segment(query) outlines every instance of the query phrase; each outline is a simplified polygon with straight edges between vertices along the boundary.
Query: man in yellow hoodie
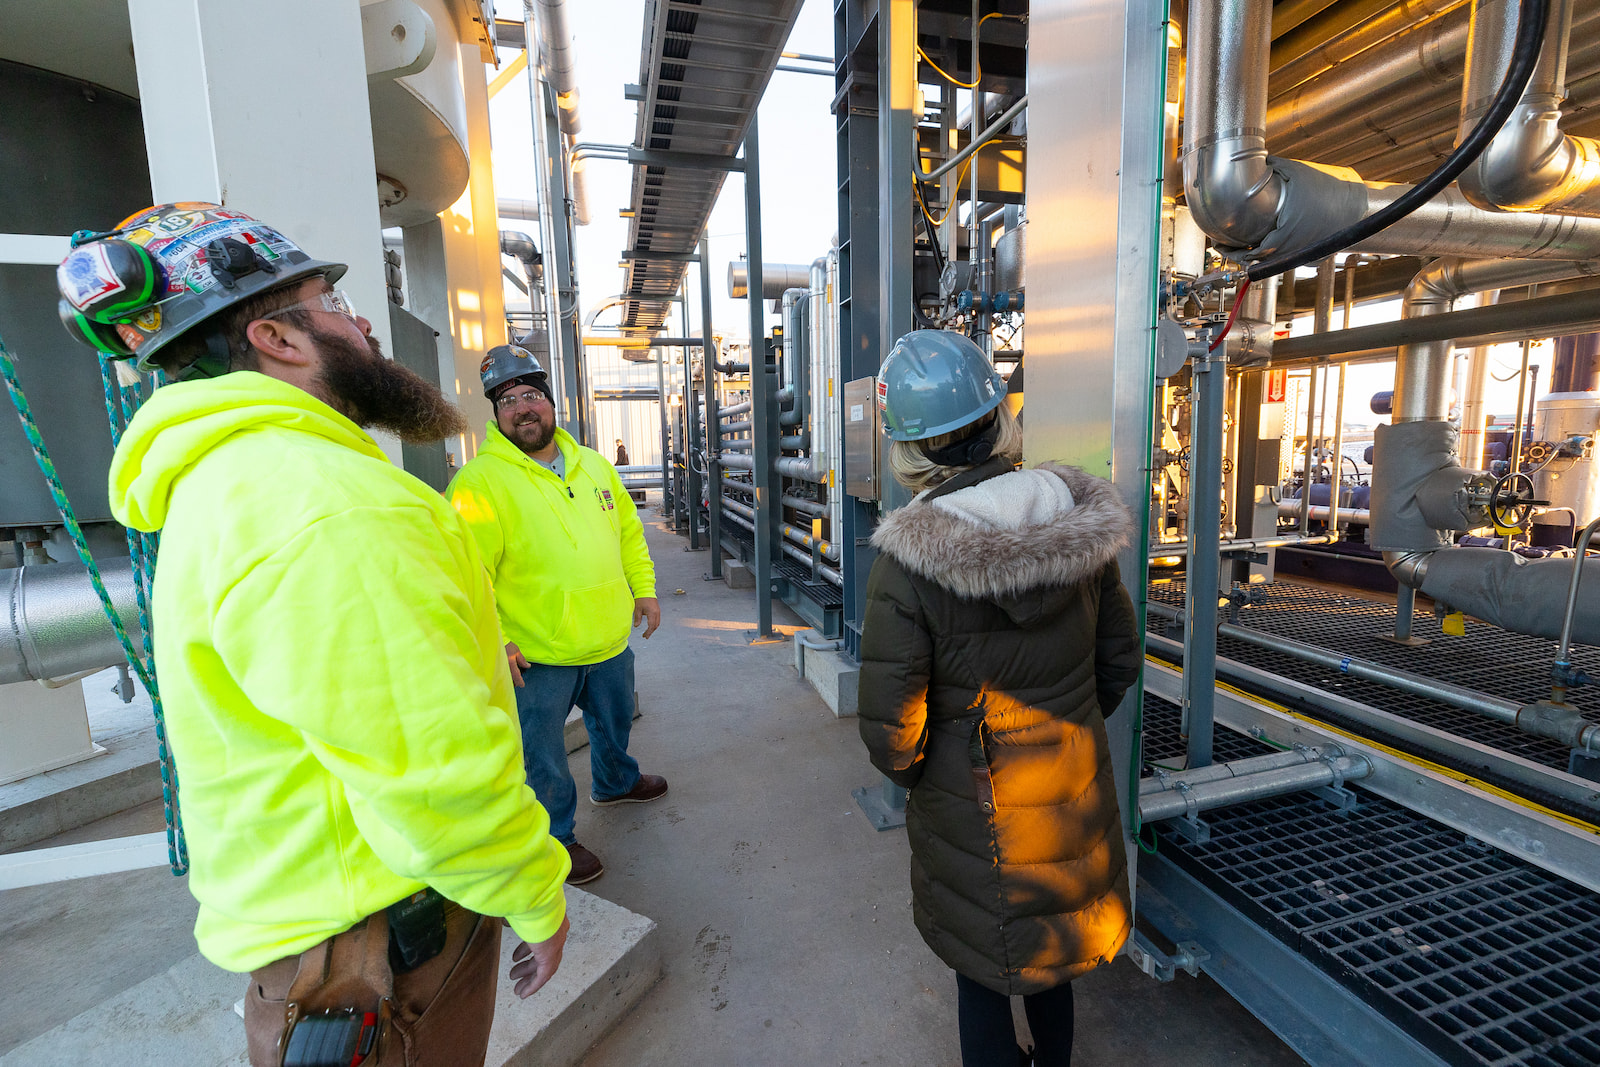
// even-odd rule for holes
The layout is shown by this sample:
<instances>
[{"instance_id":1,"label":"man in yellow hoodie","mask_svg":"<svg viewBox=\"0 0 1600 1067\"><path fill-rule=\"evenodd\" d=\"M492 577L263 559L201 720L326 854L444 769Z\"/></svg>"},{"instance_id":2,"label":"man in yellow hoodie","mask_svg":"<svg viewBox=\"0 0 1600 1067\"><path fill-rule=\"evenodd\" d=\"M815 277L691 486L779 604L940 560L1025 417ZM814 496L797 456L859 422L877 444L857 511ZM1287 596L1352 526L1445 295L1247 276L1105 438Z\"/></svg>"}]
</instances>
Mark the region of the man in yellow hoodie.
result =
<instances>
[{"instance_id":1,"label":"man in yellow hoodie","mask_svg":"<svg viewBox=\"0 0 1600 1067\"><path fill-rule=\"evenodd\" d=\"M153 608L154 645L192 864L189 885L200 906L195 933L202 953L225 969L252 972L244 1011L251 1063L277 1065L312 1045L366 1050L368 1066L483 1062L494 1005L502 916L521 938L510 973L521 996L531 995L557 968L568 929L562 890L569 859L548 833L548 817L524 783L518 725L490 587L472 535L440 495L391 464L362 426L381 426L411 440L438 440L465 427L437 387L382 357L369 325L332 286L346 268L312 259L269 226L214 205L182 204L147 210L75 249L60 272L68 330L181 380L156 390L125 431L110 469L111 500L119 521L163 534Z\"/></svg>"},{"instance_id":2,"label":"man in yellow hoodie","mask_svg":"<svg viewBox=\"0 0 1600 1067\"><path fill-rule=\"evenodd\" d=\"M483 390L496 409L479 456L465 464L448 489L450 498L474 535L493 582L509 661L516 680L527 780L551 815L551 833L567 847L571 860L570 884L583 884L603 874L602 861L575 839L576 790L564 741L564 723L573 706L581 707L590 740L591 802L597 806L655 801L668 791L664 777L641 773L628 748L634 705L634 656L627 644L632 628L644 620L647 640L661 622L653 568L635 506L612 465L557 426L547 373L528 349L509 344L491 349L480 368Z\"/></svg>"}]
</instances>

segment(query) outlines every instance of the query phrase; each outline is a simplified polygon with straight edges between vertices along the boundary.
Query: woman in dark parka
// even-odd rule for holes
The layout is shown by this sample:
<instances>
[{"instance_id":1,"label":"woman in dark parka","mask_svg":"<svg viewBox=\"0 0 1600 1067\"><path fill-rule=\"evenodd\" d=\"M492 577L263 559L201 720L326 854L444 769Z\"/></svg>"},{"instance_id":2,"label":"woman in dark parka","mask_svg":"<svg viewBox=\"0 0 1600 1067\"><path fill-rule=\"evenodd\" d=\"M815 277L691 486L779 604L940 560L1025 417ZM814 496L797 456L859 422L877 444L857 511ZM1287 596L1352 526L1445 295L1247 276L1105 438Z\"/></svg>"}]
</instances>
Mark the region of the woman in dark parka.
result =
<instances>
[{"instance_id":1,"label":"woman in dark parka","mask_svg":"<svg viewBox=\"0 0 1600 1067\"><path fill-rule=\"evenodd\" d=\"M1033 1064L1052 1067L1069 1063L1072 1024L1071 980L1116 956L1131 927L1131 912L1121 824L1104 722L1138 675L1141 649L1132 604L1121 584L1115 554L1128 543L1134 525L1112 484L1065 465L1015 471L1021 452L1021 429L1003 404L1004 383L976 346L958 334L928 330L903 337L880 371L878 392L896 478L920 495L884 520L872 539L880 554L870 575L861 653L859 729L875 767L910 791L907 806L914 921L933 952L956 971L964 1067L1030 1062L1017 1047L1007 995L1022 995L1035 1042Z\"/></svg>"}]
</instances>

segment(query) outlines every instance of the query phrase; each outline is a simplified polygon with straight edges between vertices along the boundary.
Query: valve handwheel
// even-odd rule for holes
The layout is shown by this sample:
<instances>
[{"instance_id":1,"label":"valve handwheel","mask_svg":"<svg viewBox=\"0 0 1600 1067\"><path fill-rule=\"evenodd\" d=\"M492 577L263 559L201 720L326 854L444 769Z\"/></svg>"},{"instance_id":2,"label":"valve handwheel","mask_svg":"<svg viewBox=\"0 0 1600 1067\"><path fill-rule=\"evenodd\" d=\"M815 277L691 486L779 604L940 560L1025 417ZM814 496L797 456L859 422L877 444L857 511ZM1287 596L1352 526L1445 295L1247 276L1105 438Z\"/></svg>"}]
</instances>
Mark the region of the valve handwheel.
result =
<instances>
[{"instance_id":1,"label":"valve handwheel","mask_svg":"<svg viewBox=\"0 0 1600 1067\"><path fill-rule=\"evenodd\" d=\"M1525 525L1531 517L1534 506L1542 502L1534 499L1534 484L1530 476L1517 471L1496 479L1489 496L1488 507L1490 517L1497 527L1503 529L1519 528Z\"/></svg>"}]
</instances>

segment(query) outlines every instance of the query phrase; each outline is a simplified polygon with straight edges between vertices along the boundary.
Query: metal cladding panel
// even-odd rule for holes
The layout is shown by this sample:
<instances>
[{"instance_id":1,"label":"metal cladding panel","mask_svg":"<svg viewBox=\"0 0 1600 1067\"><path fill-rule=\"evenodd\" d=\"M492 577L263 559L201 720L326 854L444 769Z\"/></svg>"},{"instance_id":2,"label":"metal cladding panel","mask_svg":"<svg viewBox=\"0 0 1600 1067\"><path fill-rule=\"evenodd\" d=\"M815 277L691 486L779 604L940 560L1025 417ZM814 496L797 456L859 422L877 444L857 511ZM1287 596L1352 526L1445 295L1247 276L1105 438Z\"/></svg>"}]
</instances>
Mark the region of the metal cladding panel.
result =
<instances>
[{"instance_id":1,"label":"metal cladding panel","mask_svg":"<svg viewBox=\"0 0 1600 1067\"><path fill-rule=\"evenodd\" d=\"M1062 460L1112 480L1141 524L1132 549L1121 554L1122 577L1142 618L1148 515L1150 429L1153 398L1153 328L1155 322L1166 33L1164 7L1160 0L1034 0L1029 15L1027 180L1029 237L1024 259L1028 285L1027 387L1024 415L1026 461ZM1139 687L1135 686L1109 724L1113 764L1125 789ZM1131 827L1124 811L1125 837Z\"/></svg>"},{"instance_id":2,"label":"metal cladding panel","mask_svg":"<svg viewBox=\"0 0 1600 1067\"><path fill-rule=\"evenodd\" d=\"M802 0L648 0L640 71L644 97L639 106L634 145L638 148L735 157L798 14ZM720 170L642 165L635 168L630 203L632 211L627 250L636 256L625 266L623 328L658 331L664 325L670 298L677 292L687 263L681 258L651 259L643 253L658 252L681 256L694 251L728 172Z\"/></svg>"},{"instance_id":3,"label":"metal cladding panel","mask_svg":"<svg viewBox=\"0 0 1600 1067\"><path fill-rule=\"evenodd\" d=\"M850 496L864 500L877 500L881 494L876 480L879 469L879 448L882 438L880 415L876 400L876 377L867 377L846 383L843 388L844 468L847 473L845 490Z\"/></svg>"}]
</instances>

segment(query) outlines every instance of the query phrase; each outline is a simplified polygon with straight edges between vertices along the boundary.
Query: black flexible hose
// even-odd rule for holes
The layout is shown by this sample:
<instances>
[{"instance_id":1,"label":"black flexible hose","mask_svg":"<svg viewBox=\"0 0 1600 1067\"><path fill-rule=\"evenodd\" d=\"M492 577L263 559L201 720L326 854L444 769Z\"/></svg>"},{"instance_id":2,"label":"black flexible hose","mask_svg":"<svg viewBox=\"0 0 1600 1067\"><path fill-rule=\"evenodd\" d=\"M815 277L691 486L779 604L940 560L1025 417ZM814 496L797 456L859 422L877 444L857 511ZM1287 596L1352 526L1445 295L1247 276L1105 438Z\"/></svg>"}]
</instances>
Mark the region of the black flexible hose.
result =
<instances>
[{"instance_id":1,"label":"black flexible hose","mask_svg":"<svg viewBox=\"0 0 1600 1067\"><path fill-rule=\"evenodd\" d=\"M1512 56L1506 75L1491 105L1472 131L1431 175L1388 206L1303 249L1272 256L1249 267L1248 276L1252 282L1283 273L1324 258L1368 238L1405 217L1442 190L1472 164L1502 128L1518 102L1537 64L1547 23L1549 0L1520 0L1517 33Z\"/></svg>"}]
</instances>

